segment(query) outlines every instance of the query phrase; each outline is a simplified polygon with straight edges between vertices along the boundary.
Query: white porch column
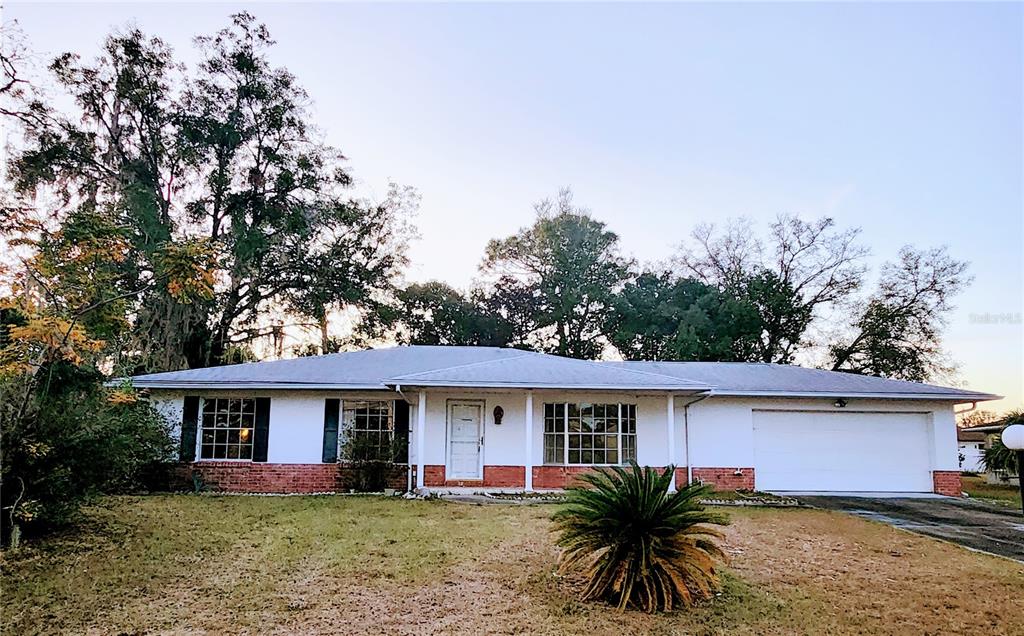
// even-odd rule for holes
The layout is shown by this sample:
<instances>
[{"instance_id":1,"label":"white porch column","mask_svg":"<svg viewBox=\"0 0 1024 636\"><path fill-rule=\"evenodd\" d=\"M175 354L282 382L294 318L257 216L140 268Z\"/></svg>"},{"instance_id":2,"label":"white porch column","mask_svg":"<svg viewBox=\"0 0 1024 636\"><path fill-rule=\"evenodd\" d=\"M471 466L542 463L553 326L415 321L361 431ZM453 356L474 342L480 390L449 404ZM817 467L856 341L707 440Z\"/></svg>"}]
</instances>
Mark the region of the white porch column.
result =
<instances>
[{"instance_id":1,"label":"white porch column","mask_svg":"<svg viewBox=\"0 0 1024 636\"><path fill-rule=\"evenodd\" d=\"M424 475L425 453L424 449L425 437L426 405L426 391L420 390L418 396L418 400L416 430L416 488L424 488Z\"/></svg>"},{"instance_id":2,"label":"white porch column","mask_svg":"<svg viewBox=\"0 0 1024 636\"><path fill-rule=\"evenodd\" d=\"M668 458L668 463L674 467L676 463L675 438L674 413L674 396L670 393L667 398L667 426L668 442L667 446ZM676 481L673 473L669 491L676 492Z\"/></svg>"},{"instance_id":3,"label":"white porch column","mask_svg":"<svg viewBox=\"0 0 1024 636\"><path fill-rule=\"evenodd\" d=\"M533 391L527 391L526 398L525 433L525 453L524 458L525 480L524 485L526 491L533 491L532 475L533 461L532 457L533 431Z\"/></svg>"}]
</instances>

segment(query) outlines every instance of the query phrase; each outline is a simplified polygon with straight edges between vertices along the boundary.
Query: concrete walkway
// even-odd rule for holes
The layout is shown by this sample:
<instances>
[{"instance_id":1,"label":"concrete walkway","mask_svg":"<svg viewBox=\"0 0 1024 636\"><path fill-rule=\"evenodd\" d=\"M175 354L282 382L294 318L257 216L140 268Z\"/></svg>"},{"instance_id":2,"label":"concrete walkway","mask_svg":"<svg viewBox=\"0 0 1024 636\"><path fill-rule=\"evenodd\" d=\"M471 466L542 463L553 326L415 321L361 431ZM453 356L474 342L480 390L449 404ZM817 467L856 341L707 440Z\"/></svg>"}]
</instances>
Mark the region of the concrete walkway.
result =
<instances>
[{"instance_id":1,"label":"concrete walkway","mask_svg":"<svg viewBox=\"0 0 1024 636\"><path fill-rule=\"evenodd\" d=\"M969 500L943 497L933 498L842 496L805 495L799 497L800 501L815 507L844 512L886 523L921 534L946 540L977 550L1010 558L1024 562L1024 517L1019 510L1012 508L1004 509Z\"/></svg>"}]
</instances>

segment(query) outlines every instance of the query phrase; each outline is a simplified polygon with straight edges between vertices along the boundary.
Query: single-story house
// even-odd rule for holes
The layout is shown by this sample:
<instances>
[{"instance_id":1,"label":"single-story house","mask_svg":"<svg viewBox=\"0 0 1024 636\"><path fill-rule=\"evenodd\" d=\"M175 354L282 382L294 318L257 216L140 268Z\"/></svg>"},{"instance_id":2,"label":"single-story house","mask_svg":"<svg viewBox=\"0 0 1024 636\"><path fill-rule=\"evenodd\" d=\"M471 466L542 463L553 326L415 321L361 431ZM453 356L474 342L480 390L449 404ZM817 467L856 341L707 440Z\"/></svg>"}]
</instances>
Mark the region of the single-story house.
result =
<instances>
[{"instance_id":1,"label":"single-story house","mask_svg":"<svg viewBox=\"0 0 1024 636\"><path fill-rule=\"evenodd\" d=\"M182 461L223 490L258 492L330 492L344 489L348 466L339 459L339 439L360 439L384 446L398 440L403 464L394 476L394 486L422 489L478 488L527 490L563 488L582 470L636 460L641 466L676 466L676 485L699 480L725 488L776 491L877 491L961 494L954 405L999 398L988 393L775 364L695 362L594 362L511 349L483 347L403 346L391 348L135 376L134 386L145 390L176 427Z\"/></svg>"},{"instance_id":2,"label":"single-story house","mask_svg":"<svg viewBox=\"0 0 1024 636\"><path fill-rule=\"evenodd\" d=\"M987 441L987 436L986 432L964 428L958 428L957 432L958 450L961 471L966 471L980 473L986 471L982 462Z\"/></svg>"}]
</instances>

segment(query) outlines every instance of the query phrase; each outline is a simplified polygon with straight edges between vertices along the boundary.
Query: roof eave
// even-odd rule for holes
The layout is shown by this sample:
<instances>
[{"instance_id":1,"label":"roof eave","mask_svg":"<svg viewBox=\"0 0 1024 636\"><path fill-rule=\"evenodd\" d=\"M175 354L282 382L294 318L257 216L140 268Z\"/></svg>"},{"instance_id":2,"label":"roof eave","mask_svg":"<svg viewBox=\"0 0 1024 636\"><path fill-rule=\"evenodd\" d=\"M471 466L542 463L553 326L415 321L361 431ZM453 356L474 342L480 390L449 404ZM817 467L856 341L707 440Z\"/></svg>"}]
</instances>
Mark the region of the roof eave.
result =
<instances>
[{"instance_id":1,"label":"roof eave","mask_svg":"<svg viewBox=\"0 0 1024 636\"><path fill-rule=\"evenodd\" d=\"M966 433L977 433L986 434L994 432L999 432L1008 425L1004 422L992 423L959 429L959 432Z\"/></svg>"},{"instance_id":2,"label":"roof eave","mask_svg":"<svg viewBox=\"0 0 1024 636\"><path fill-rule=\"evenodd\" d=\"M750 397L812 398L848 398L919 400L952 401L959 403L988 401L1002 399L1003 396L981 393L912 393L878 392L796 391L756 391L734 390L712 390L709 396Z\"/></svg>"},{"instance_id":3,"label":"roof eave","mask_svg":"<svg viewBox=\"0 0 1024 636\"><path fill-rule=\"evenodd\" d=\"M549 390L584 390L607 391L662 391L701 393L709 391L712 387L700 386L658 385L649 385L645 386L617 384L572 384L562 383L554 384L531 382L533 383L517 382L483 382L423 381L394 379L386 381L386 385L390 387L456 388L463 389L479 388L486 389L526 389Z\"/></svg>"},{"instance_id":4,"label":"roof eave","mask_svg":"<svg viewBox=\"0 0 1024 636\"><path fill-rule=\"evenodd\" d=\"M150 389L179 389L183 390L198 389L208 390L225 389L293 390L390 390L387 386L383 384L310 383L266 382L247 382L231 381L227 382L201 381L184 382L180 381L134 381L133 386L137 388Z\"/></svg>"}]
</instances>

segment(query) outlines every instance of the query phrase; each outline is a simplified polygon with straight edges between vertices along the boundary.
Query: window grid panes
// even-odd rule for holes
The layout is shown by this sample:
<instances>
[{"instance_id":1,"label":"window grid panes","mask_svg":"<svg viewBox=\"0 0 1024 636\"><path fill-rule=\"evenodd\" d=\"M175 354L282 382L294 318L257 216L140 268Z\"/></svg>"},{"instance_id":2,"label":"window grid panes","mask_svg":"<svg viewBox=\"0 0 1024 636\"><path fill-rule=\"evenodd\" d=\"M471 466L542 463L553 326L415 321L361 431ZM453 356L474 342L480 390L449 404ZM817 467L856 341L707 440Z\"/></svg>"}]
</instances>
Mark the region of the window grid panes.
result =
<instances>
[{"instance_id":1,"label":"window grid panes","mask_svg":"<svg viewBox=\"0 0 1024 636\"><path fill-rule=\"evenodd\" d=\"M361 401L357 402L345 401L343 409L343 425L345 433L353 442L360 459L389 459L393 449L394 431L394 415L391 401Z\"/></svg>"},{"instance_id":2,"label":"window grid panes","mask_svg":"<svg viewBox=\"0 0 1024 636\"><path fill-rule=\"evenodd\" d=\"M636 458L636 408L635 404L544 403L544 463L549 464L610 465L625 463Z\"/></svg>"},{"instance_id":3,"label":"window grid panes","mask_svg":"<svg viewBox=\"0 0 1024 636\"><path fill-rule=\"evenodd\" d=\"M255 400L239 398L209 398L203 400L200 452L200 459L251 460L253 446L255 415Z\"/></svg>"}]
</instances>

